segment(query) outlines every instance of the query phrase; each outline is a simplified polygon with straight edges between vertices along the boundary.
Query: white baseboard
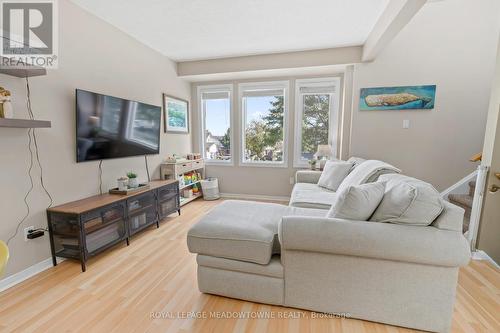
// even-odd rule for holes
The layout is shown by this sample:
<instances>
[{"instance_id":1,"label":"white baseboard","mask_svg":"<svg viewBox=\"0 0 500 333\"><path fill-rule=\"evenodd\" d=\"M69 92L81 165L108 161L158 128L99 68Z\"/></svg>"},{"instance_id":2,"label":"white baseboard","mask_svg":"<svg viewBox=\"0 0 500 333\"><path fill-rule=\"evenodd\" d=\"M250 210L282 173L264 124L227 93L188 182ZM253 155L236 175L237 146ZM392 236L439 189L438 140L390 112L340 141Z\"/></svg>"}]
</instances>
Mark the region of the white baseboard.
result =
<instances>
[{"instance_id":1,"label":"white baseboard","mask_svg":"<svg viewBox=\"0 0 500 333\"><path fill-rule=\"evenodd\" d=\"M29 267L24 270L9 276L0 281L0 292L10 288L47 269L53 267L52 258L49 258ZM58 263L64 261L64 258L57 258Z\"/></svg>"},{"instance_id":2,"label":"white baseboard","mask_svg":"<svg viewBox=\"0 0 500 333\"><path fill-rule=\"evenodd\" d=\"M233 199L243 199L252 200L269 201L273 201L288 202L290 199L290 197L284 196L278 196L256 195L247 194L225 193L220 193L220 194L222 198Z\"/></svg>"},{"instance_id":3,"label":"white baseboard","mask_svg":"<svg viewBox=\"0 0 500 333\"><path fill-rule=\"evenodd\" d=\"M489 262L498 269L500 269L500 267L491 257L487 255L487 253L481 250L477 250L472 253L472 259L475 260L485 260Z\"/></svg>"}]
</instances>

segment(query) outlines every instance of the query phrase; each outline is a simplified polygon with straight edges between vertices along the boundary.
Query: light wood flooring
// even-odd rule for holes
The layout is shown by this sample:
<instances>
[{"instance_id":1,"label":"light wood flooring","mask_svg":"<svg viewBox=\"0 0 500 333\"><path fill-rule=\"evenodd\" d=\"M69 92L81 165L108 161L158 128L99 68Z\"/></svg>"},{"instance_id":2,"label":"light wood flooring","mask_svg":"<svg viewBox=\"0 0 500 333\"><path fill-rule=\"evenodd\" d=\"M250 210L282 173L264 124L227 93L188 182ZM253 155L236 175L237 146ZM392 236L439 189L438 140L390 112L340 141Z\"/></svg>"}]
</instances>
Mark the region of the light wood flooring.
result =
<instances>
[{"instance_id":1,"label":"light wood flooring","mask_svg":"<svg viewBox=\"0 0 500 333\"><path fill-rule=\"evenodd\" d=\"M195 256L189 253L186 244L186 232L203 214L222 201L208 202L197 200L182 208L182 216L168 218L158 229L152 228L132 238L130 246L119 245L88 262L87 273L81 273L79 262L66 261L54 268L49 269L0 294L0 332L218 332L301 332L412 332L412 330L353 319L313 319L308 311L259 304L210 295L202 294L197 290ZM500 272L485 262L475 261L460 271L456 305L453 320L453 332L500 332ZM268 316L268 318L216 319L210 316L227 314L234 311ZM209 318L193 318L194 314ZM299 318L286 318L292 316Z\"/></svg>"}]
</instances>

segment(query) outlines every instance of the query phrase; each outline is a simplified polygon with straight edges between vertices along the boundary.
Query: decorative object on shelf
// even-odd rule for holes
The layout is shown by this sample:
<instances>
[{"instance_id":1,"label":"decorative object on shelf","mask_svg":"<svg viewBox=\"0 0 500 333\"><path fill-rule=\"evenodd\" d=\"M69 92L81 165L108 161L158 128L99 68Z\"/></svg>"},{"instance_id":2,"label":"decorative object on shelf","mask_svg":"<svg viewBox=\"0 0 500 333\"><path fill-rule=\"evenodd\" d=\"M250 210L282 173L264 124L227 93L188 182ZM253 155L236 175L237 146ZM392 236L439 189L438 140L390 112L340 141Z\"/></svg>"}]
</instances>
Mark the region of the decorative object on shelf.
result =
<instances>
[{"instance_id":1,"label":"decorative object on shelf","mask_svg":"<svg viewBox=\"0 0 500 333\"><path fill-rule=\"evenodd\" d=\"M319 164L320 170L323 170L324 166L329 158L333 156L332 151L332 147L329 145L318 145L318 149L315 155L319 161Z\"/></svg>"},{"instance_id":2,"label":"decorative object on shelf","mask_svg":"<svg viewBox=\"0 0 500 333\"><path fill-rule=\"evenodd\" d=\"M172 133L189 133L189 103L188 101L164 94L163 95L164 121L164 131Z\"/></svg>"},{"instance_id":3,"label":"decorative object on shelf","mask_svg":"<svg viewBox=\"0 0 500 333\"><path fill-rule=\"evenodd\" d=\"M133 172L129 172L127 173L128 181L128 186L131 188L137 188L139 185L137 177L137 174Z\"/></svg>"},{"instance_id":4,"label":"decorative object on shelf","mask_svg":"<svg viewBox=\"0 0 500 333\"><path fill-rule=\"evenodd\" d=\"M378 110L397 110L420 109L433 109L434 107L436 89L436 85L423 85L421 86L410 86L388 87L365 88L361 88L360 93L359 107L361 111Z\"/></svg>"},{"instance_id":5,"label":"decorative object on shelf","mask_svg":"<svg viewBox=\"0 0 500 333\"><path fill-rule=\"evenodd\" d=\"M186 158L176 154L171 154L173 155L168 155L165 161L169 163L175 163L182 162L187 160Z\"/></svg>"},{"instance_id":6,"label":"decorative object on shelf","mask_svg":"<svg viewBox=\"0 0 500 333\"><path fill-rule=\"evenodd\" d=\"M308 161L309 165L311 170L315 170L316 169L316 165L317 161L316 159L312 159Z\"/></svg>"},{"instance_id":7,"label":"decorative object on shelf","mask_svg":"<svg viewBox=\"0 0 500 333\"><path fill-rule=\"evenodd\" d=\"M196 160L201 159L201 154L199 153L189 153L186 155L186 159L189 160Z\"/></svg>"},{"instance_id":8,"label":"decorative object on shelf","mask_svg":"<svg viewBox=\"0 0 500 333\"><path fill-rule=\"evenodd\" d=\"M11 102L11 92L7 90L2 87L0 87L0 118L13 118L13 110Z\"/></svg>"},{"instance_id":9,"label":"decorative object on shelf","mask_svg":"<svg viewBox=\"0 0 500 333\"><path fill-rule=\"evenodd\" d=\"M149 184L147 183L143 184L139 184L137 187L133 188L128 186L124 189L126 190L119 190L119 188L114 188L109 190L109 193L112 194L127 195L145 190L150 188Z\"/></svg>"},{"instance_id":10,"label":"decorative object on shelf","mask_svg":"<svg viewBox=\"0 0 500 333\"><path fill-rule=\"evenodd\" d=\"M121 191L126 191L128 186L128 180L130 180L126 177L121 177L117 179L118 190Z\"/></svg>"}]
</instances>

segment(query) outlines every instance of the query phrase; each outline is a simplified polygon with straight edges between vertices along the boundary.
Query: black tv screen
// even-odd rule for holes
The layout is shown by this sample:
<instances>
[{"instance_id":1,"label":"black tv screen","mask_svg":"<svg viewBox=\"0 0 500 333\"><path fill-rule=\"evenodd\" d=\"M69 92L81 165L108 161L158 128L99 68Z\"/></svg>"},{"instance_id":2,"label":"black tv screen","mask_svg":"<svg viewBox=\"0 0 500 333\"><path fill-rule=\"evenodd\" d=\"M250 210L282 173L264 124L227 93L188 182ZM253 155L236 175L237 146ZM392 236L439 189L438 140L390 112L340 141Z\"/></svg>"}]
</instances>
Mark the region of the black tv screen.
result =
<instances>
[{"instance_id":1,"label":"black tv screen","mask_svg":"<svg viewBox=\"0 0 500 333\"><path fill-rule=\"evenodd\" d=\"M159 154L161 119L161 107L77 89L76 93L77 155L77 162L153 154Z\"/></svg>"}]
</instances>

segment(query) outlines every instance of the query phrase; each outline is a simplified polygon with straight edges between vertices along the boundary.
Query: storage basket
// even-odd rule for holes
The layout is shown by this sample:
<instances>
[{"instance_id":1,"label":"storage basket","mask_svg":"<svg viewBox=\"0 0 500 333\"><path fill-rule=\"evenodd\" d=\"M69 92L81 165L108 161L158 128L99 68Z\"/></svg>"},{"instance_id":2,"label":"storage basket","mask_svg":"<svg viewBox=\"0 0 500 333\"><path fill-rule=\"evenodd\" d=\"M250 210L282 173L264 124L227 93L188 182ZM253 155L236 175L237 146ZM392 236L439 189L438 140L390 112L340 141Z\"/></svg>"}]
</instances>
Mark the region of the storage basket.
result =
<instances>
[{"instance_id":1,"label":"storage basket","mask_svg":"<svg viewBox=\"0 0 500 333\"><path fill-rule=\"evenodd\" d=\"M218 180L217 178L213 178L209 178L201 181L201 184L203 195L204 200L215 200L220 198L219 190L218 185Z\"/></svg>"}]
</instances>

